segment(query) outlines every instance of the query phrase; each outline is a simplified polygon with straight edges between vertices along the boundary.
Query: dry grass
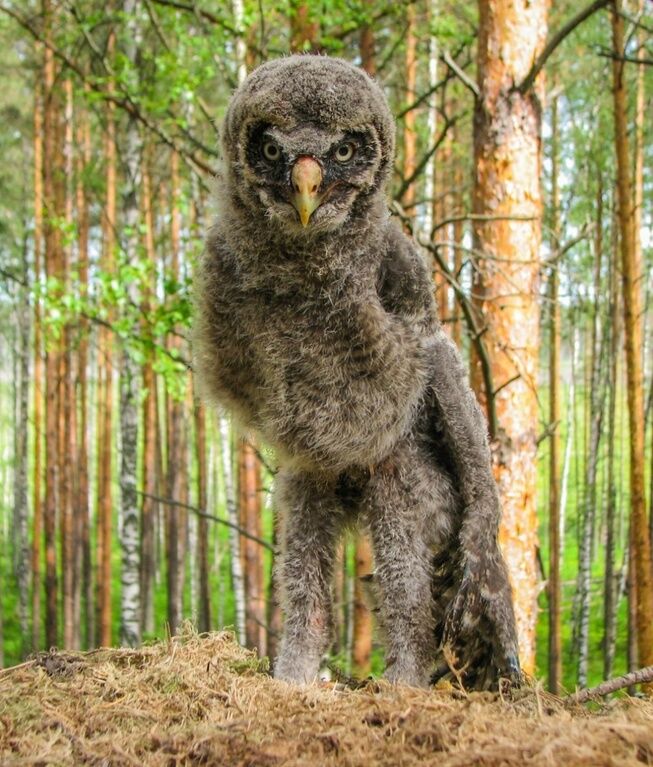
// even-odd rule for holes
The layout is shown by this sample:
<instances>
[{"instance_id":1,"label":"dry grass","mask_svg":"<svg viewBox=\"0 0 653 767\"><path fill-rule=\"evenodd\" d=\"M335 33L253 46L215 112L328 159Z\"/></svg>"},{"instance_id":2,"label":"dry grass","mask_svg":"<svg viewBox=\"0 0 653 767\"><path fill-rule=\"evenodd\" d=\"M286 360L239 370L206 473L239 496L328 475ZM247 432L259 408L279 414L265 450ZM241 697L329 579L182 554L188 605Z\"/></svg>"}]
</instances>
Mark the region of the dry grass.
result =
<instances>
[{"instance_id":1,"label":"dry grass","mask_svg":"<svg viewBox=\"0 0 653 767\"><path fill-rule=\"evenodd\" d=\"M0 674L0 765L171 765L202 764L246 767L358 765L393 766L418 764L506 766L543 765L653 765L653 703L636 700L616 702L591 712L580 706L566 707L561 701L535 688L518 691L509 699L488 692L466 695L448 690L422 691L371 683L357 690L341 689L332 684L300 690L269 678L255 655L239 647L228 632L199 636L188 629L179 638L137 650L109 649L82 654L52 653Z\"/></svg>"}]
</instances>

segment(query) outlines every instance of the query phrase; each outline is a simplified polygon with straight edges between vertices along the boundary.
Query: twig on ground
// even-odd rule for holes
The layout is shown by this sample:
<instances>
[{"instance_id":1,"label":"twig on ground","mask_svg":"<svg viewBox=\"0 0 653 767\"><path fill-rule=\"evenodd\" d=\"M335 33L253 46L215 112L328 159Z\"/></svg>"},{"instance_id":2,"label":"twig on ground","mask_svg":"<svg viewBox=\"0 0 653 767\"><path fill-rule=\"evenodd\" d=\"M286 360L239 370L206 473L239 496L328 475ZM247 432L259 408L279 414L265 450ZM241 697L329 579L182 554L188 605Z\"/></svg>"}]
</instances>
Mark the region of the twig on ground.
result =
<instances>
[{"instance_id":1,"label":"twig on ground","mask_svg":"<svg viewBox=\"0 0 653 767\"><path fill-rule=\"evenodd\" d=\"M566 698L566 703L582 703L587 701L594 697L607 695L635 684L653 683L653 666L647 666L619 677L607 680L594 687L580 690Z\"/></svg>"}]
</instances>

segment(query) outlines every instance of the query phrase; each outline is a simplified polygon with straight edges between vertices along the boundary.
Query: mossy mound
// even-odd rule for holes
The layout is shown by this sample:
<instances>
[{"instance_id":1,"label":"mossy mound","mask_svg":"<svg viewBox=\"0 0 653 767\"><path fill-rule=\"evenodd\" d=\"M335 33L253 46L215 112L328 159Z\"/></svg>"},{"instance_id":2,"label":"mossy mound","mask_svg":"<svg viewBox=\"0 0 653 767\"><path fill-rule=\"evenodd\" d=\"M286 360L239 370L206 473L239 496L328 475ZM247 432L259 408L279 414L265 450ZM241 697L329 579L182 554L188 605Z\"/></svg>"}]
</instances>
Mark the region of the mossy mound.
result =
<instances>
[{"instance_id":1,"label":"mossy mound","mask_svg":"<svg viewBox=\"0 0 653 767\"><path fill-rule=\"evenodd\" d=\"M593 708L567 704L535 687L513 692L509 697L491 693L463 693L451 690L423 691L371 682L354 690L330 683L301 690L271 679L256 655L239 647L229 632L199 635L187 629L180 637L136 650L103 649L85 653L52 652L0 673L0 765L177 765L200 764L244 767L366 765L395 767L414 764L503 766L556 765L653 765L653 702L627 698Z\"/></svg>"}]
</instances>

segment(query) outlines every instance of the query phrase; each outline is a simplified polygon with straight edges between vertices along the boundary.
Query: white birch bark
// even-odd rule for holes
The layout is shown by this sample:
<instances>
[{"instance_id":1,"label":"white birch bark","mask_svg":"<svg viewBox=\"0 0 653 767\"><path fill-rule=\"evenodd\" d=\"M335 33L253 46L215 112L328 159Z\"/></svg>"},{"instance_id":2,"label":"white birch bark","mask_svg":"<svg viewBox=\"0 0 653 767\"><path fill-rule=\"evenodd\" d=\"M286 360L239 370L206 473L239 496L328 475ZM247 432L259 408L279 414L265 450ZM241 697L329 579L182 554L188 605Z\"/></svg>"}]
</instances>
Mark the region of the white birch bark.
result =
<instances>
[{"instance_id":1,"label":"white birch bark","mask_svg":"<svg viewBox=\"0 0 653 767\"><path fill-rule=\"evenodd\" d=\"M139 406L138 400L140 379L138 367L125 345L122 355L120 389L120 424L121 446L120 482L121 502L121 520L120 537L122 553L121 584L121 643L128 646L136 646L140 641L139 505L136 492ZM122 202L124 222L124 259L127 264L136 263L138 247L138 195L140 184L142 141L138 124L131 114L128 119L123 149L126 178ZM141 38L139 0L124 0L123 7L127 24L124 53L129 61L136 62ZM133 305L138 305L139 298L137 289L133 281L128 286L129 297Z\"/></svg>"},{"instance_id":2,"label":"white birch bark","mask_svg":"<svg viewBox=\"0 0 653 767\"><path fill-rule=\"evenodd\" d=\"M595 302L592 337L592 361L590 403L590 432L588 457L586 466L583 526L580 544L578 584L579 614L579 644L578 685L586 688L589 660L589 635L591 584L592 546L595 523L597 498L596 485L600 443L602 428L605 394L607 387L603 386L602 373L603 344L600 337L598 295ZM597 279L597 291L599 287Z\"/></svg>"},{"instance_id":3,"label":"white birch bark","mask_svg":"<svg viewBox=\"0 0 653 767\"><path fill-rule=\"evenodd\" d=\"M560 568L562 569L564 559L565 545L566 513L568 495L572 448L574 440L575 424L575 380L578 367L578 353L580 348L579 335L579 329L575 328L572 338L571 361L571 374L568 392L567 413L567 431L562 470L560 502Z\"/></svg>"}]
</instances>

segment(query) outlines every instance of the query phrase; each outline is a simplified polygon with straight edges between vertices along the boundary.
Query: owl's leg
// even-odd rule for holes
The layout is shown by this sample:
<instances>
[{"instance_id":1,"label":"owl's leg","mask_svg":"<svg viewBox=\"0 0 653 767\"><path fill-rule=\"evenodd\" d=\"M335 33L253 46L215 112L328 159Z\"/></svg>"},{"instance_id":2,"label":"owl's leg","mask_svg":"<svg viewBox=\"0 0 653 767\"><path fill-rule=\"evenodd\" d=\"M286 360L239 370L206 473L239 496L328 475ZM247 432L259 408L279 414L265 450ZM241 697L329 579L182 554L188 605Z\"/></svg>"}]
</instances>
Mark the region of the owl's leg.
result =
<instances>
[{"instance_id":1,"label":"owl's leg","mask_svg":"<svg viewBox=\"0 0 653 767\"><path fill-rule=\"evenodd\" d=\"M422 687L428 686L436 651L434 604L432 596L433 564L432 545L438 540L448 535L455 501L451 485L445 475L426 462L415 445L406 444L375 468L367 489L364 512L371 533L375 561L374 584L379 604L379 618L385 634L386 648L386 679Z\"/></svg>"},{"instance_id":2,"label":"owl's leg","mask_svg":"<svg viewBox=\"0 0 653 767\"><path fill-rule=\"evenodd\" d=\"M281 540L282 552L279 570L285 620L280 652L273 672L277 679L307 685L316 679L321 659L331 640L332 626L331 584L336 545L345 517L336 501L333 483L320 477L303 473L280 472L278 480L278 497L281 514Z\"/></svg>"}]
</instances>

